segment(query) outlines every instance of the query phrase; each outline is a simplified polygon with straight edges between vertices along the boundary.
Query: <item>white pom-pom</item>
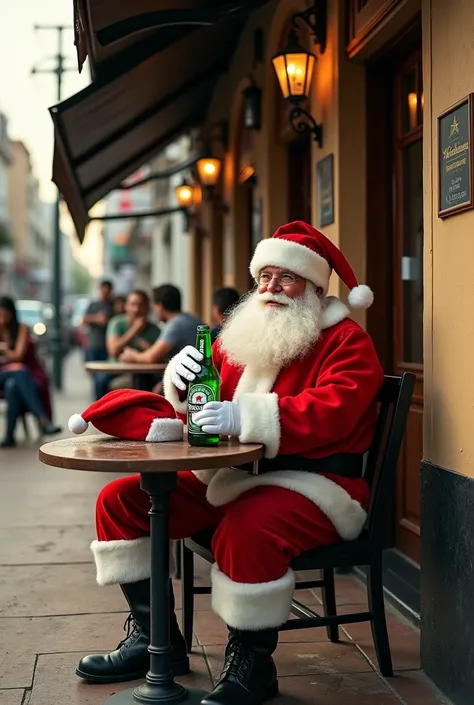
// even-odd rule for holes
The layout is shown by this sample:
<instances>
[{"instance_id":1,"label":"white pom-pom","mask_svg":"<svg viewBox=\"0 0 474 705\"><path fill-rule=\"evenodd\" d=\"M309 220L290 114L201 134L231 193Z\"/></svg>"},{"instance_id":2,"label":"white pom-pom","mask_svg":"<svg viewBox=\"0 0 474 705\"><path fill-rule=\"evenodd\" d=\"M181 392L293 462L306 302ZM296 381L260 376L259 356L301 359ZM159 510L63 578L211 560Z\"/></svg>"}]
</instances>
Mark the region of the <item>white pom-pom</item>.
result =
<instances>
[{"instance_id":1,"label":"white pom-pom","mask_svg":"<svg viewBox=\"0 0 474 705\"><path fill-rule=\"evenodd\" d=\"M81 415L77 414L73 414L69 419L68 423L68 427L71 432L75 434L81 434L85 432L88 427L88 423L83 419Z\"/></svg>"},{"instance_id":2,"label":"white pom-pom","mask_svg":"<svg viewBox=\"0 0 474 705\"><path fill-rule=\"evenodd\" d=\"M371 289L366 285L362 284L355 287L349 292L348 301L351 307L357 309L368 309L372 304L374 300L374 295Z\"/></svg>"}]
</instances>

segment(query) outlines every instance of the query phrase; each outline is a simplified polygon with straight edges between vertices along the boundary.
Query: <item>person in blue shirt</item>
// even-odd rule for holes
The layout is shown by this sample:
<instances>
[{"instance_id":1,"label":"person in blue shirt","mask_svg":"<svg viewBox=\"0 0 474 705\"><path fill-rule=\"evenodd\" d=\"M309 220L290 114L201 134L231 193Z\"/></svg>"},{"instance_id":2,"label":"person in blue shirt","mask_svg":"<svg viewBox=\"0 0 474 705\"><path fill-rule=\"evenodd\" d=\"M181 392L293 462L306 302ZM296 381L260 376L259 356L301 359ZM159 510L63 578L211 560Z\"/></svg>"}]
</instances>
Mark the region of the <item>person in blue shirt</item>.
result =
<instances>
[{"instance_id":1,"label":"person in blue shirt","mask_svg":"<svg viewBox=\"0 0 474 705\"><path fill-rule=\"evenodd\" d=\"M211 341L214 343L219 334L224 323L227 317L240 298L239 293L234 289L229 287L225 287L216 290L213 295L212 304L212 318L215 325L211 331Z\"/></svg>"}]
</instances>

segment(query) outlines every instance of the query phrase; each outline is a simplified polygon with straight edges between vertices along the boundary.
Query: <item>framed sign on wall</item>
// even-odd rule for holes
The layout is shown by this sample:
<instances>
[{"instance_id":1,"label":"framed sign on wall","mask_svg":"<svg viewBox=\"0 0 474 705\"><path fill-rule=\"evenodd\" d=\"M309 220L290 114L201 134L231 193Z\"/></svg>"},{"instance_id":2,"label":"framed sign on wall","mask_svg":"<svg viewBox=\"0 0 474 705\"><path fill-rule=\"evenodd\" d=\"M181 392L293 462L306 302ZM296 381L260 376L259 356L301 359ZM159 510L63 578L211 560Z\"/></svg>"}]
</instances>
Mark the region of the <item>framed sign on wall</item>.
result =
<instances>
[{"instance_id":1,"label":"framed sign on wall","mask_svg":"<svg viewBox=\"0 0 474 705\"><path fill-rule=\"evenodd\" d=\"M317 183L319 227L323 227L334 223L334 155L331 153L317 163Z\"/></svg>"},{"instance_id":2,"label":"framed sign on wall","mask_svg":"<svg viewBox=\"0 0 474 705\"><path fill-rule=\"evenodd\" d=\"M472 140L473 136L473 95L472 93L438 116L438 194L439 198L438 217L443 218L474 208Z\"/></svg>"}]
</instances>

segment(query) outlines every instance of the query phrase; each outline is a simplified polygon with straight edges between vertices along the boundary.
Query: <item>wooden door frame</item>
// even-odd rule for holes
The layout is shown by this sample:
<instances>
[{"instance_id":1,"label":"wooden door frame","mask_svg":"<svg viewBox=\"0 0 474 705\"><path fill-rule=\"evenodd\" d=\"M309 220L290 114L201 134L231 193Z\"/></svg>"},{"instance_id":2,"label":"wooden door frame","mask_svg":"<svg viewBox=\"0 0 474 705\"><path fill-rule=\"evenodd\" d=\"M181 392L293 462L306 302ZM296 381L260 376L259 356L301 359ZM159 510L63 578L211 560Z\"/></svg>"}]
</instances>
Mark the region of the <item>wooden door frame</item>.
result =
<instances>
[{"instance_id":1,"label":"wooden door frame","mask_svg":"<svg viewBox=\"0 0 474 705\"><path fill-rule=\"evenodd\" d=\"M393 88L387 77L410 47L414 49L421 44L421 23L419 19L371 62L366 63L366 163L368 185L367 202L366 277L376 292L374 304L368 309L366 321L367 330L373 339L383 367L388 374L394 370L394 352L393 273L394 257L393 156ZM384 582L388 598L411 619L418 622L420 613L420 569L394 548L386 552L384 560ZM387 539L394 542L396 533L396 506L394 501L387 517ZM362 577L365 571L358 571Z\"/></svg>"},{"instance_id":2,"label":"wooden door frame","mask_svg":"<svg viewBox=\"0 0 474 705\"><path fill-rule=\"evenodd\" d=\"M402 173L403 169L402 158L402 149L409 146L423 138L423 125L418 126L402 137L396 137L402 133L401 124L402 117L400 110L395 110L394 134L397 135L393 141L393 154L392 161L395 174L395 191L401 194L403 186ZM417 375L417 380L423 382L423 365L403 362L403 340L398 334L402 329L403 323L401 306L398 310L398 318L393 320L393 354L397 356L398 361L393 363L394 367L402 368L403 371L412 372ZM398 98L401 94L401 85L402 73L421 63L422 53L420 48L411 53L403 63L399 64L397 71L398 75L394 82L393 106L398 106ZM401 238L397 236L403 226L402 204L399 200L393 210L393 263L400 263L402 255L402 247ZM403 295L401 276L394 278L395 299L402 300Z\"/></svg>"}]
</instances>

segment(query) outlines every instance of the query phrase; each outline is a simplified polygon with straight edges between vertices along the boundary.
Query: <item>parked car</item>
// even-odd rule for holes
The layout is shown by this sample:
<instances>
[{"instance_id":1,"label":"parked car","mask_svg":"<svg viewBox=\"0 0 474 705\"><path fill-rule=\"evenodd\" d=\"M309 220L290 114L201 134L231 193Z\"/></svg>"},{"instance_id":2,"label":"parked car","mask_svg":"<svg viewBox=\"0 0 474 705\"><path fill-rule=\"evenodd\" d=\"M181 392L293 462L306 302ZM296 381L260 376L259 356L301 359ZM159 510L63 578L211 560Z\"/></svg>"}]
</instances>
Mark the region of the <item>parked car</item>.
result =
<instances>
[{"instance_id":1,"label":"parked car","mask_svg":"<svg viewBox=\"0 0 474 705\"><path fill-rule=\"evenodd\" d=\"M45 304L39 301L33 300L20 300L16 302L19 321L28 326L30 332L37 342L39 350L47 354L51 353L51 338L54 315L54 307L50 304ZM63 354L67 354L71 348L71 343L70 334L67 326L62 326L61 335L61 346Z\"/></svg>"}]
</instances>

